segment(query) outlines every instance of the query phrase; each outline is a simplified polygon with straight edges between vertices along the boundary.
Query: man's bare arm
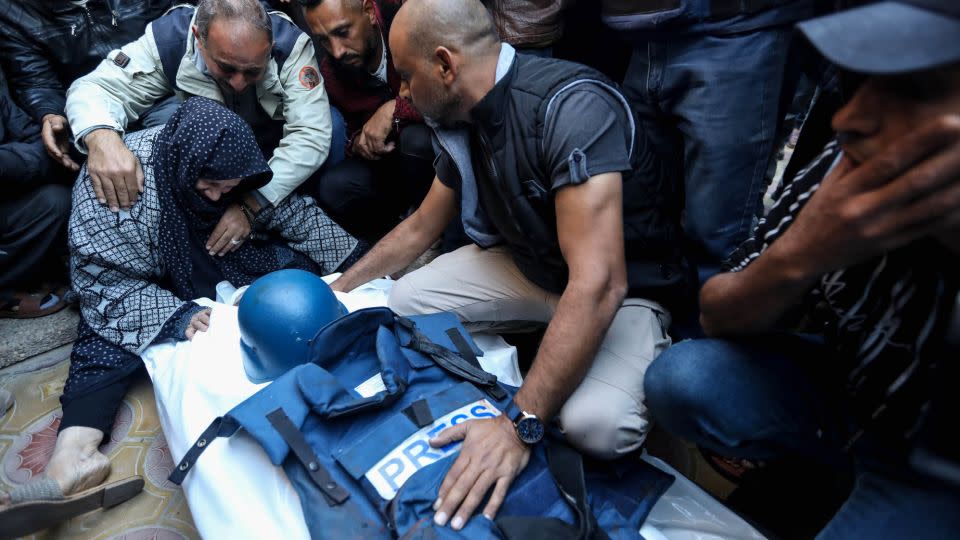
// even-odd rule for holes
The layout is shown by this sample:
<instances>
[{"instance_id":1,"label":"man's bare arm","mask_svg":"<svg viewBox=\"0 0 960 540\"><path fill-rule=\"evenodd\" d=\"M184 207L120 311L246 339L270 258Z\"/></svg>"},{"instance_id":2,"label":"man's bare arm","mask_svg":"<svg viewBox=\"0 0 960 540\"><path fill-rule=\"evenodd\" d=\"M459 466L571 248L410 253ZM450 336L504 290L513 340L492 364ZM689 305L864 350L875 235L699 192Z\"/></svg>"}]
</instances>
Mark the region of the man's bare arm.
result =
<instances>
[{"instance_id":1,"label":"man's bare arm","mask_svg":"<svg viewBox=\"0 0 960 540\"><path fill-rule=\"evenodd\" d=\"M739 272L718 274L705 283L700 294L701 315L700 322L706 333L713 336L757 333L773 329L791 307L797 304L813 284L817 277L799 268L793 256L775 242L770 248L745 269Z\"/></svg>"},{"instance_id":2,"label":"man's bare arm","mask_svg":"<svg viewBox=\"0 0 960 540\"><path fill-rule=\"evenodd\" d=\"M331 285L334 290L347 292L373 279L387 275L404 268L430 247L439 237L456 212L456 197L454 191L435 178L430 190L418 209L390 232L363 257Z\"/></svg>"},{"instance_id":3,"label":"man's bare arm","mask_svg":"<svg viewBox=\"0 0 960 540\"><path fill-rule=\"evenodd\" d=\"M533 364L515 400L519 407L546 420L554 416L585 375L610 325L626 294L627 287L623 235L621 177L620 173L608 173L592 177L587 183L562 189L555 195L559 244L569 270L569 279Z\"/></svg>"},{"instance_id":4,"label":"man's bare arm","mask_svg":"<svg viewBox=\"0 0 960 540\"><path fill-rule=\"evenodd\" d=\"M618 172L594 176L585 184L563 188L557 194L555 200L560 247L569 268L569 279L530 372L514 399L520 408L547 420L554 415L583 378L626 293L621 191L621 177ZM451 526L458 531L492 489L483 512L488 519L494 518L513 480L523 469L529 460L530 448L519 440L507 414L493 418L464 422L448 428L430 441L431 446L442 447L454 441L464 440L460 454L445 476L434 505L436 523L443 526L451 516Z\"/></svg>"}]
</instances>

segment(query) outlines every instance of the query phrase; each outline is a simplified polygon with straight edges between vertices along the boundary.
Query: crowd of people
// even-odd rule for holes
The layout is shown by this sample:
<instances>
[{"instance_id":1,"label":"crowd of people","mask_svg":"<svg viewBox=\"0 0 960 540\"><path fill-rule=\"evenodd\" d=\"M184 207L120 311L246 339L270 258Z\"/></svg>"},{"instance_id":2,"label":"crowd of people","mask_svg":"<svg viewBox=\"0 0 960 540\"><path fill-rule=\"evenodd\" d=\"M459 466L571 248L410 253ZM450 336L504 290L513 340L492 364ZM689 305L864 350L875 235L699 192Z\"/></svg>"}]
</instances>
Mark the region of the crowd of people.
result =
<instances>
[{"instance_id":1,"label":"crowd of people","mask_svg":"<svg viewBox=\"0 0 960 540\"><path fill-rule=\"evenodd\" d=\"M653 425L691 441L728 474L757 473L778 460L805 460L855 479L819 538L949 538L960 528L960 448L949 442L960 342L960 6L951 0L825 1L813 0L603 0L595 12L630 61L618 69L563 59L562 35L576 31L569 1L446 0L207 0L181 5L159 0L11 0L0 16L0 178L8 193L0 205L0 317L38 317L78 302L82 318L63 395L63 421L45 475L0 498L0 508L65 499L104 482L111 464L98 449L131 382L143 369L138 353L160 341L189 339L209 325L209 311L195 303L224 279L239 287L275 270L298 267L321 275L344 272L331 286L341 292L403 269L432 247L444 253L396 282L388 302L401 315L451 310L471 330L518 332L546 329L514 402L518 413L456 424L430 442L439 447L462 439L463 447L438 491L434 521L458 530L477 513L492 519L530 454L530 441L518 434L520 423L556 424L573 447L597 459L615 459L638 451ZM781 184L770 187L771 165L791 129L800 132ZM598 49L577 59L615 56Z\"/></svg>"}]
</instances>

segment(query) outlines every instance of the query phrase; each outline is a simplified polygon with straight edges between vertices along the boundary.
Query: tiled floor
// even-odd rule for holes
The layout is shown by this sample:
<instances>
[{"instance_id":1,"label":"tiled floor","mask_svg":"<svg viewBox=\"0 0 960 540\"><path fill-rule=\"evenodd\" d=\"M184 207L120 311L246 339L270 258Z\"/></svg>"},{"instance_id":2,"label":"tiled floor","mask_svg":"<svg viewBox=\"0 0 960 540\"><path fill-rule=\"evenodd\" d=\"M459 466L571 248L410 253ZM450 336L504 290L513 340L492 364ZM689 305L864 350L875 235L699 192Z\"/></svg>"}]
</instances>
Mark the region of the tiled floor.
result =
<instances>
[{"instance_id":1,"label":"tiled floor","mask_svg":"<svg viewBox=\"0 0 960 540\"><path fill-rule=\"evenodd\" d=\"M165 480L173 465L159 424L153 392L148 380L144 379L136 384L126 398L118 414L111 439L101 448L113 462L109 482L134 475L142 475L146 481L144 491L129 501L111 509L89 513L29 537L39 539L199 539L182 490ZM14 394L14 406L0 420L0 488L5 490L28 481L42 471L52 451L61 415L59 397L68 371L69 345L3 370L0 374L0 384Z\"/></svg>"}]
</instances>

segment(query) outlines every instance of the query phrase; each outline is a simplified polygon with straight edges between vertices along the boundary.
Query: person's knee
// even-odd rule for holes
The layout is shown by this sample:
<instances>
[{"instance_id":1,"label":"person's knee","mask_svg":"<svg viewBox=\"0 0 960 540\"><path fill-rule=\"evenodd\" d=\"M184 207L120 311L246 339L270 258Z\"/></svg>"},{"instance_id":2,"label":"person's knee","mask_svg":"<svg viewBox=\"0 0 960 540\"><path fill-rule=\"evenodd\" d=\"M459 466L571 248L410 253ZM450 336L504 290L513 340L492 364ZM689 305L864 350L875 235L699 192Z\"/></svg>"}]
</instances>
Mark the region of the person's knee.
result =
<instances>
[{"instance_id":1,"label":"person's knee","mask_svg":"<svg viewBox=\"0 0 960 540\"><path fill-rule=\"evenodd\" d=\"M66 222L69 217L71 206L71 194L70 189L65 186L56 184L49 184L39 188L32 200L32 204L34 213L48 223L54 226L58 226Z\"/></svg>"},{"instance_id":2,"label":"person's knee","mask_svg":"<svg viewBox=\"0 0 960 540\"><path fill-rule=\"evenodd\" d=\"M388 301L388 307L393 311L401 316L416 314L420 312L420 307L419 296L413 283L415 276L408 274L396 282L391 289Z\"/></svg>"},{"instance_id":3,"label":"person's knee","mask_svg":"<svg viewBox=\"0 0 960 540\"><path fill-rule=\"evenodd\" d=\"M657 357L646 371L644 379L644 391L647 404L656 415L660 410L670 409L681 403L687 406L697 401L698 397L703 395L703 389L708 385L716 383L715 375L709 367L710 363L701 361L702 345L700 340L687 340L671 346Z\"/></svg>"},{"instance_id":4,"label":"person's knee","mask_svg":"<svg viewBox=\"0 0 960 540\"><path fill-rule=\"evenodd\" d=\"M330 174L326 174L321 177L318 182L314 194L320 207L326 210L333 210L338 209L343 202L346 196L346 178L338 175Z\"/></svg>"},{"instance_id":5,"label":"person's knee","mask_svg":"<svg viewBox=\"0 0 960 540\"><path fill-rule=\"evenodd\" d=\"M699 419L712 416L717 405L717 389L729 375L726 371L723 352L724 344L717 340L686 340L670 347L655 360L645 373L644 382L645 403L653 419L672 432L685 435Z\"/></svg>"},{"instance_id":6,"label":"person's knee","mask_svg":"<svg viewBox=\"0 0 960 540\"><path fill-rule=\"evenodd\" d=\"M426 160L433 161L434 153L432 142L432 130L425 125L421 124L413 124L404 128L399 137L399 151L406 155Z\"/></svg>"},{"instance_id":7,"label":"person's knee","mask_svg":"<svg viewBox=\"0 0 960 540\"><path fill-rule=\"evenodd\" d=\"M634 398L624 394L620 400L611 400L619 390L612 387L602 400L595 396L579 396L575 393L561 410L559 417L561 427L568 442L583 453L599 459L615 459L639 448L646 438L650 425L644 408L637 404Z\"/></svg>"},{"instance_id":8,"label":"person's knee","mask_svg":"<svg viewBox=\"0 0 960 540\"><path fill-rule=\"evenodd\" d=\"M350 213L357 201L368 199L375 190L371 173L364 165L354 160L348 160L342 162L321 174L317 180L315 195L320 206L324 209L338 214L345 213Z\"/></svg>"}]
</instances>

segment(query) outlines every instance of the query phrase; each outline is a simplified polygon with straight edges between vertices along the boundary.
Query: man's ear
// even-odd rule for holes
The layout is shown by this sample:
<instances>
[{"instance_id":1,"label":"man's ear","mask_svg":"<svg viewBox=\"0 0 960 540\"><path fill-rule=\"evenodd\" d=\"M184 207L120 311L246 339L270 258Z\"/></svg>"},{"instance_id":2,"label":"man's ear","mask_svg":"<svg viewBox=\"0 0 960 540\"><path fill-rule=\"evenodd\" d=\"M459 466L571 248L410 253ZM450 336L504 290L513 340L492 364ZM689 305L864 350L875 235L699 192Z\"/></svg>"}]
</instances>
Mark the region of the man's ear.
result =
<instances>
[{"instance_id":1,"label":"man's ear","mask_svg":"<svg viewBox=\"0 0 960 540\"><path fill-rule=\"evenodd\" d=\"M199 47L203 50L203 45L204 45L200 36L199 33L198 27L196 25L192 25L191 28L193 34Z\"/></svg>"},{"instance_id":2,"label":"man's ear","mask_svg":"<svg viewBox=\"0 0 960 540\"><path fill-rule=\"evenodd\" d=\"M375 6L373 0L362 0L362 10L369 20L371 25L376 27L378 23L376 11Z\"/></svg>"},{"instance_id":3,"label":"man's ear","mask_svg":"<svg viewBox=\"0 0 960 540\"><path fill-rule=\"evenodd\" d=\"M454 55L455 54L445 47L441 46L435 49L435 57L437 57L439 74L443 82L447 86L451 86L458 76L459 70L459 58Z\"/></svg>"}]
</instances>

